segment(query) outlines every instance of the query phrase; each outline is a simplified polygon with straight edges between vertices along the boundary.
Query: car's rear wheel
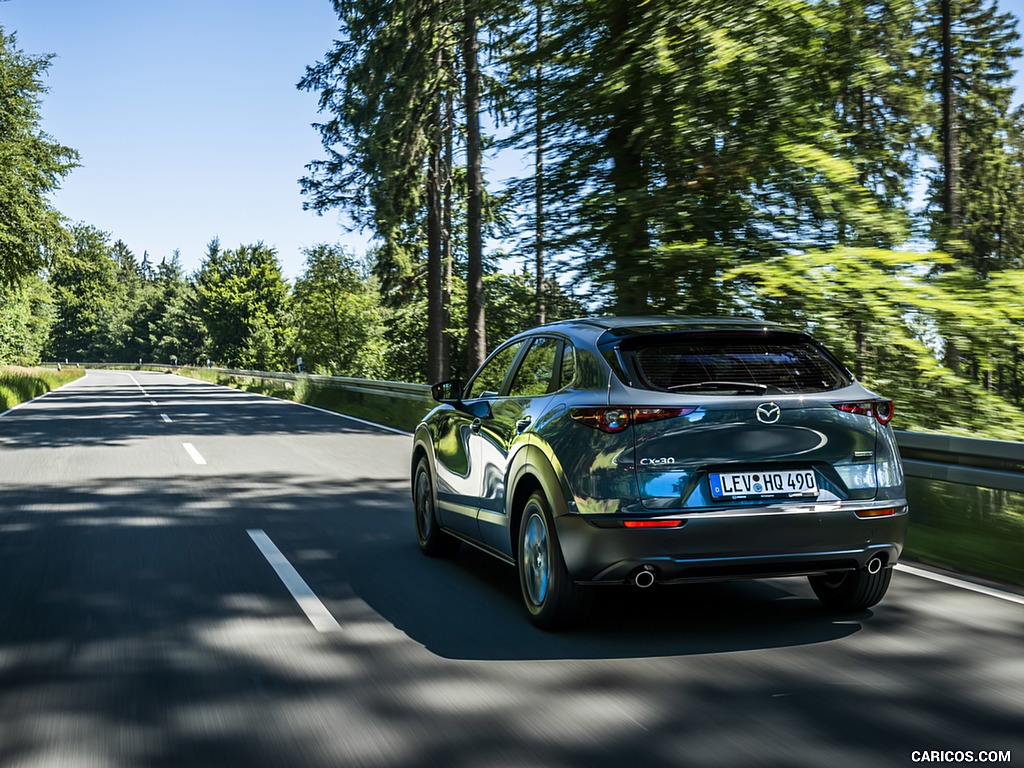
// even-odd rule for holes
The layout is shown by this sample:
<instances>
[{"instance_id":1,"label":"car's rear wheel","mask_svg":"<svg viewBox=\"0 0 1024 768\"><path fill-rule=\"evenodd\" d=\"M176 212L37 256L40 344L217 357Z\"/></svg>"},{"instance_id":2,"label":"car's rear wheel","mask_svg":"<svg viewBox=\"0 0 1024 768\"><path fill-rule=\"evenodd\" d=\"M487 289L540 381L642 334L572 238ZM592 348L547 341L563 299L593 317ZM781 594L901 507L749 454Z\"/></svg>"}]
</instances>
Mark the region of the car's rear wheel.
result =
<instances>
[{"instance_id":1,"label":"car's rear wheel","mask_svg":"<svg viewBox=\"0 0 1024 768\"><path fill-rule=\"evenodd\" d=\"M414 494L414 511L417 537L420 548L427 555L433 557L452 557L459 548L459 541L441 529L437 521L436 512L436 503L428 460L424 455L417 464L413 482Z\"/></svg>"},{"instance_id":2,"label":"car's rear wheel","mask_svg":"<svg viewBox=\"0 0 1024 768\"><path fill-rule=\"evenodd\" d=\"M577 585L571 580L562 554L549 505L543 493L538 491L532 494L526 502L519 527L517 567L522 595L531 620L535 625L544 629L564 628L579 623L588 613L592 597L590 589Z\"/></svg>"},{"instance_id":3,"label":"car's rear wheel","mask_svg":"<svg viewBox=\"0 0 1024 768\"><path fill-rule=\"evenodd\" d=\"M875 605L883 598L886 593L892 578L892 567L885 567L872 574L865 569L835 574L826 574L808 577L810 584L816 596L826 608L836 611L860 611Z\"/></svg>"}]
</instances>

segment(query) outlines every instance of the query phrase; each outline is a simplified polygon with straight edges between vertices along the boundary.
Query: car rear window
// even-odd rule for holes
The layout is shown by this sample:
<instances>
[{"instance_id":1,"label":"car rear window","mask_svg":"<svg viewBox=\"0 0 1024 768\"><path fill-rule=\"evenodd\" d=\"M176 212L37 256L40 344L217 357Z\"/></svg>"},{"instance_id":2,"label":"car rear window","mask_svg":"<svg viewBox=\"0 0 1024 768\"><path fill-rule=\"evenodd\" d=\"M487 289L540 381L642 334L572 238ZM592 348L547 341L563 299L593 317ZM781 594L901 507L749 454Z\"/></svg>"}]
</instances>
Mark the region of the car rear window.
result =
<instances>
[{"instance_id":1,"label":"car rear window","mask_svg":"<svg viewBox=\"0 0 1024 768\"><path fill-rule=\"evenodd\" d=\"M696 392L725 395L759 391L789 393L820 392L841 388L851 383L847 373L829 354L808 338L798 334L714 335L693 339L675 335L669 339L647 338L633 339L626 357L631 358L641 384L650 389Z\"/></svg>"}]
</instances>

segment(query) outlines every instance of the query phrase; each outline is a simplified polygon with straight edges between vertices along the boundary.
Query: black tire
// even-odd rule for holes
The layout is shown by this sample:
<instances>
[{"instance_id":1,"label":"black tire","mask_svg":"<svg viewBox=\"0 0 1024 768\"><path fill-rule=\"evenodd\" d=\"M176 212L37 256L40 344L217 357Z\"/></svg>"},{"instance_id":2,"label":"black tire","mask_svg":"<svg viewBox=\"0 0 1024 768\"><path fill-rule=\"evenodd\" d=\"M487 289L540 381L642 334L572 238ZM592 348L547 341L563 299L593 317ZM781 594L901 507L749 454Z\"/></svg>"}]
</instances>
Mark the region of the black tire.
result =
<instances>
[{"instance_id":1,"label":"black tire","mask_svg":"<svg viewBox=\"0 0 1024 768\"><path fill-rule=\"evenodd\" d=\"M892 567L886 567L871 575L866 569L835 574L827 574L807 577L815 594L824 606L830 610L842 612L861 611L876 605L884 597L890 584L892 576Z\"/></svg>"},{"instance_id":2,"label":"black tire","mask_svg":"<svg viewBox=\"0 0 1024 768\"><path fill-rule=\"evenodd\" d=\"M413 478L414 517L418 542L422 552L431 557L452 557L457 552L460 542L440 528L436 515L436 502L428 460L424 455L418 463Z\"/></svg>"},{"instance_id":3,"label":"black tire","mask_svg":"<svg viewBox=\"0 0 1024 768\"><path fill-rule=\"evenodd\" d=\"M592 590L576 584L571 580L562 554L549 505L543 493L533 492L527 501L521 518L518 532L517 567L522 596L532 623L542 629L550 630L570 627L579 624L588 614L592 603Z\"/></svg>"}]
</instances>

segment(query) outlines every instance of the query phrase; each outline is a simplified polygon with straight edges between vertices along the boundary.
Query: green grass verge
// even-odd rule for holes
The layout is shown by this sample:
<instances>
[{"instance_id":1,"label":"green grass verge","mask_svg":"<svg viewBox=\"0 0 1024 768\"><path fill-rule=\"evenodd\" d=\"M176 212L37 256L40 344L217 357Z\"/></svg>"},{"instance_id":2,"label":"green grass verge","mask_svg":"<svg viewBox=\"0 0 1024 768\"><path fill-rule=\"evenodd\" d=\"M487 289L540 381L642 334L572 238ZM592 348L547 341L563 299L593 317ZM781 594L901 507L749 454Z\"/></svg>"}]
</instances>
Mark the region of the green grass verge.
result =
<instances>
[{"instance_id":1,"label":"green grass verge","mask_svg":"<svg viewBox=\"0 0 1024 768\"><path fill-rule=\"evenodd\" d=\"M84 375L86 370L78 368L65 368L59 372L53 368L30 368L15 366L0 366L0 412L44 394Z\"/></svg>"},{"instance_id":2,"label":"green grass verge","mask_svg":"<svg viewBox=\"0 0 1024 768\"><path fill-rule=\"evenodd\" d=\"M910 524L907 537L906 556L921 562L1024 587L1024 494L918 478L908 478L908 498L910 502Z\"/></svg>"}]
</instances>

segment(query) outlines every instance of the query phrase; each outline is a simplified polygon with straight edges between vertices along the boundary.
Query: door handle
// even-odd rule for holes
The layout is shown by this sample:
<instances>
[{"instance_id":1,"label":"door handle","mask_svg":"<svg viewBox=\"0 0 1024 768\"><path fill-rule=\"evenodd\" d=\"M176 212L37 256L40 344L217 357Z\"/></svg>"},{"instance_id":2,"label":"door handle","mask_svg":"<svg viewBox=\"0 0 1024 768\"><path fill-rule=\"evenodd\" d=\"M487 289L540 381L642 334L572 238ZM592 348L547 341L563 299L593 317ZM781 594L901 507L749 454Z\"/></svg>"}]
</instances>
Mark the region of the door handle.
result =
<instances>
[{"instance_id":1,"label":"door handle","mask_svg":"<svg viewBox=\"0 0 1024 768\"><path fill-rule=\"evenodd\" d=\"M482 425L482 421L478 418L471 421L470 428L473 433L476 434L480 432Z\"/></svg>"},{"instance_id":2,"label":"door handle","mask_svg":"<svg viewBox=\"0 0 1024 768\"><path fill-rule=\"evenodd\" d=\"M516 421L516 426L517 430L520 434L528 428L532 421L532 417L528 415L523 418Z\"/></svg>"}]
</instances>

